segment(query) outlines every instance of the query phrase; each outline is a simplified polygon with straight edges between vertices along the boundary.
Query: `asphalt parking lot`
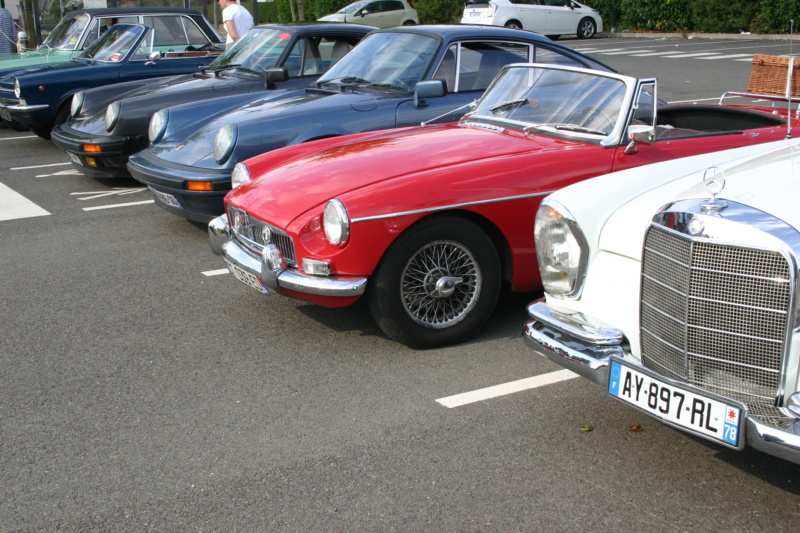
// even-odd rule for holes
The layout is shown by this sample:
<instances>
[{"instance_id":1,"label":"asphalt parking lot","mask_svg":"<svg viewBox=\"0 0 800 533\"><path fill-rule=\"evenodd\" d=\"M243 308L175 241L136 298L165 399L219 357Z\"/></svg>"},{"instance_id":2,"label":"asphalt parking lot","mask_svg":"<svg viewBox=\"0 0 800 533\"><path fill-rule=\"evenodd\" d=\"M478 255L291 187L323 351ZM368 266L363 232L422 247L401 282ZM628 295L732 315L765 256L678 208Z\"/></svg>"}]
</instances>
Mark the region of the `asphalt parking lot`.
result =
<instances>
[{"instance_id":1,"label":"asphalt parking lot","mask_svg":"<svg viewBox=\"0 0 800 533\"><path fill-rule=\"evenodd\" d=\"M0 260L0 320L3 336L0 363L0 531L691 531L796 531L800 514L800 467L750 450L735 452L670 429L608 398L602 388L559 372L559 368L529 351L520 339L526 304L538 294L505 294L487 328L467 344L418 352L388 340L370 318L365 305L329 310L276 296L266 298L223 274L221 261L209 249L205 229L168 214L153 206L149 192L133 180L95 180L71 170L66 155L48 142L0 126ZM563 39L566 43L630 75L659 78L659 97L669 101L712 101L724 90L744 90L751 67L744 57L755 52L787 54L788 42L704 40Z\"/></svg>"}]
</instances>

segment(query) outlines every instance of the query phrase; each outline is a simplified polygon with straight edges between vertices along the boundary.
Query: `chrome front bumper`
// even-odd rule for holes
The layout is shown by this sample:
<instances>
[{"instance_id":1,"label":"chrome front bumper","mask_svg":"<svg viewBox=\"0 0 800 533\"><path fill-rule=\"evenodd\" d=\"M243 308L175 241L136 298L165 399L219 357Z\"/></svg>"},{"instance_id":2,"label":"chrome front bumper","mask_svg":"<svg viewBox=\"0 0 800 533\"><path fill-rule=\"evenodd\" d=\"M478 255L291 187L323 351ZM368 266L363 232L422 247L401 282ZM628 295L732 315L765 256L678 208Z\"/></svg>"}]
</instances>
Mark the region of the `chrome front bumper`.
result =
<instances>
[{"instance_id":1,"label":"chrome front bumper","mask_svg":"<svg viewBox=\"0 0 800 533\"><path fill-rule=\"evenodd\" d=\"M640 360L632 355L620 330L596 326L580 313L568 314L552 310L542 298L528 306L529 317L523 333L526 344L537 353L566 368L602 386L607 387L610 362L612 355L636 366L641 366ZM800 420L787 414L778 424L773 418L760 418L746 411L746 444L765 453L800 464Z\"/></svg>"},{"instance_id":2,"label":"chrome front bumper","mask_svg":"<svg viewBox=\"0 0 800 533\"><path fill-rule=\"evenodd\" d=\"M253 255L234 239L225 214L213 219L207 227L212 251L223 258L226 262L234 265L259 278L266 287L272 289L280 288L318 296L343 297L350 297L362 295L366 289L367 277L332 276L328 277L308 275L296 269L288 268L281 252L273 243L265 246L260 258Z\"/></svg>"}]
</instances>

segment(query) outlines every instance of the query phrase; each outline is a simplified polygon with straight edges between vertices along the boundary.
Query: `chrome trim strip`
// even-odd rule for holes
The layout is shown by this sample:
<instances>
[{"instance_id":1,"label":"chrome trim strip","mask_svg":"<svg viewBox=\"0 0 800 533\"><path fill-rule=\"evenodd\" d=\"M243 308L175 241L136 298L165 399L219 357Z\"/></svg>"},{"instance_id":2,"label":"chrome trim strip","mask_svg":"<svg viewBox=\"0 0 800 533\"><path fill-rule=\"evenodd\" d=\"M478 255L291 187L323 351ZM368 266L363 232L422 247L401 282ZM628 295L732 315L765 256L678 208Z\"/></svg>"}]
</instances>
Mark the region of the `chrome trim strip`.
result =
<instances>
[{"instance_id":1,"label":"chrome trim strip","mask_svg":"<svg viewBox=\"0 0 800 533\"><path fill-rule=\"evenodd\" d=\"M398 212L388 214L354 218L350 221L354 223L413 215L467 207L475 205L483 205L491 203L497 203L522 199L546 196L551 194L556 191L547 191L538 193L502 198L463 203L417 210Z\"/></svg>"},{"instance_id":2,"label":"chrome trim strip","mask_svg":"<svg viewBox=\"0 0 800 533\"><path fill-rule=\"evenodd\" d=\"M6 106L6 109L14 111L26 112L29 111L34 111L42 109L46 109L50 107L49 105L45 104L41 104L37 105L24 105L26 106L18 105L14 105Z\"/></svg>"},{"instance_id":3,"label":"chrome trim strip","mask_svg":"<svg viewBox=\"0 0 800 533\"><path fill-rule=\"evenodd\" d=\"M582 313L567 314L552 310L543 302L539 301L529 306L528 311L529 315L539 321L552 326L562 327L569 334L587 342L604 345L620 345L624 339L621 330L614 328L605 328L596 326L586 319Z\"/></svg>"}]
</instances>

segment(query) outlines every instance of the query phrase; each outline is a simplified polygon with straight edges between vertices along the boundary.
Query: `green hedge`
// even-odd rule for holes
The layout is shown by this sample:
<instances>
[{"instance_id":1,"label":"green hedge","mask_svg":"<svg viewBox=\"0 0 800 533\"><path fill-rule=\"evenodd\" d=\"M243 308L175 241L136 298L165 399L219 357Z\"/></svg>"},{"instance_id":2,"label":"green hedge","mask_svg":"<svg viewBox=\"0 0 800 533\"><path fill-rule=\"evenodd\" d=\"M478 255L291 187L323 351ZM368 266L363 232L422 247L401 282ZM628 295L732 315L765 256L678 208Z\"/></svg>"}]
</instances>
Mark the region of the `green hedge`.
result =
<instances>
[{"instance_id":1,"label":"green hedge","mask_svg":"<svg viewBox=\"0 0 800 533\"><path fill-rule=\"evenodd\" d=\"M734 33L745 31L756 33L789 33L791 19L795 20L795 30L800 32L800 1L796 0L587 0L587 4L598 10L603 18L605 31L624 31L705 32ZM466 0L411 0L418 12L421 24L458 23ZM310 21L335 12L352 2L345 0L302 0L306 20ZM259 3L260 22L287 22L292 20L289 0Z\"/></svg>"}]
</instances>

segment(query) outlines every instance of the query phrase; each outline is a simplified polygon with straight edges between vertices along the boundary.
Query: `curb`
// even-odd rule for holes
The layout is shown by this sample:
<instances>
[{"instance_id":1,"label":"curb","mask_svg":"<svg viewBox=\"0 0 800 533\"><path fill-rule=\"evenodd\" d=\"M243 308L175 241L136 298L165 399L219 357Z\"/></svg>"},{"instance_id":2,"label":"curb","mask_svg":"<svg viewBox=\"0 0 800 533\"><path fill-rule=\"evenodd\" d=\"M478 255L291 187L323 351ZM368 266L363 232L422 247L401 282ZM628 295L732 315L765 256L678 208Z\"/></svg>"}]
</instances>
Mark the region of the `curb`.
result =
<instances>
[{"instance_id":1,"label":"curb","mask_svg":"<svg viewBox=\"0 0 800 533\"><path fill-rule=\"evenodd\" d=\"M670 33L649 33L645 32L641 33L633 32L606 32L595 35L600 38L637 39L684 39L688 40L695 39L741 40L785 41L800 41L800 35L776 34L753 34L749 33L735 34L711 33L697 33L693 32L685 33L678 32Z\"/></svg>"}]
</instances>

